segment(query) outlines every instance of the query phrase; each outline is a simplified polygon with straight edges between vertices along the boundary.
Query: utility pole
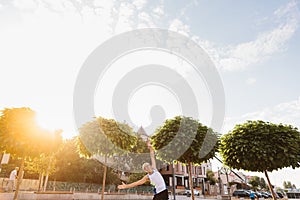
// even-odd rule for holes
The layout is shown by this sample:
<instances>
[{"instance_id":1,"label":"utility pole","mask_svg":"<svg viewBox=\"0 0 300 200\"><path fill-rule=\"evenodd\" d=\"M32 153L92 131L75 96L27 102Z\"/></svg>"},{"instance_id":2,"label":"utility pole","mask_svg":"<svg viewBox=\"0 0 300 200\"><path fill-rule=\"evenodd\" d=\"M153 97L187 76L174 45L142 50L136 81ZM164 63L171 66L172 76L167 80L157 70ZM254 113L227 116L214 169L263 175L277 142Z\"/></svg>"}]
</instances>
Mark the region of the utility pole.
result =
<instances>
[{"instance_id":1,"label":"utility pole","mask_svg":"<svg viewBox=\"0 0 300 200\"><path fill-rule=\"evenodd\" d=\"M220 195L222 195L222 184L221 181L222 183L220 175L220 170L218 166L218 179L219 185Z\"/></svg>"},{"instance_id":2,"label":"utility pole","mask_svg":"<svg viewBox=\"0 0 300 200\"><path fill-rule=\"evenodd\" d=\"M174 161L172 161L172 179L173 193L174 200L176 200L176 194L175 193L176 191L175 188L176 190L175 186L176 188L175 183L175 174L174 165Z\"/></svg>"}]
</instances>

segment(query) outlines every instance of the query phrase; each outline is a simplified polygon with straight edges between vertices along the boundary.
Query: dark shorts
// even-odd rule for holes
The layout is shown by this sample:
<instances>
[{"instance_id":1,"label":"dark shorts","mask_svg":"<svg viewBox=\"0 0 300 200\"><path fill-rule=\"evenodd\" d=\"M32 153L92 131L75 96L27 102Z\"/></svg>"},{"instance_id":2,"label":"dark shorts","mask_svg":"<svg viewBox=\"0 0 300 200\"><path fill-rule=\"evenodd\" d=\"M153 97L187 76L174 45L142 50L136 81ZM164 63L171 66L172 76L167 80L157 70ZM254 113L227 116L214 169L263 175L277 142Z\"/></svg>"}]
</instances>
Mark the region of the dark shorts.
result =
<instances>
[{"instance_id":1,"label":"dark shorts","mask_svg":"<svg viewBox=\"0 0 300 200\"><path fill-rule=\"evenodd\" d=\"M168 200L169 199L168 196L168 190L167 189L159 193L154 195L153 200Z\"/></svg>"}]
</instances>

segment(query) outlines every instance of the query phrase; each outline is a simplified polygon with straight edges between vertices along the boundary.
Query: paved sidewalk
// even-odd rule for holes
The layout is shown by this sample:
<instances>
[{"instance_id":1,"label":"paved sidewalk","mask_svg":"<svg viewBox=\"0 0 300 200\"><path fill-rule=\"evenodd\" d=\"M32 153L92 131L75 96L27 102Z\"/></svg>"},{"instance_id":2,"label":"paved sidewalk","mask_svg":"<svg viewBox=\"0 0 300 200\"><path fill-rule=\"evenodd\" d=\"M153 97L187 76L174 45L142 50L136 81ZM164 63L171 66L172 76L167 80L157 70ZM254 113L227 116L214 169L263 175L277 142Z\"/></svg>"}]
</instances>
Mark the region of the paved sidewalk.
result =
<instances>
[{"instance_id":1,"label":"paved sidewalk","mask_svg":"<svg viewBox=\"0 0 300 200\"><path fill-rule=\"evenodd\" d=\"M95 193L78 193L62 194L48 193L42 194L38 194L31 192L20 192L18 196L18 200L37 200L35 199L44 200L75 200L73 199L80 200L97 200L101 199L101 194ZM148 195L126 194L110 194L104 196L104 200L152 200L153 196L152 195ZM15 193L11 192L9 193L0 193L0 200L12 200ZM188 197L183 195L177 195L175 200L188 200L192 199L192 197ZM207 200L216 200L216 198L211 198L200 197L196 196L195 199L200 200L200 199ZM168 200L174 200L174 197L170 195Z\"/></svg>"}]
</instances>

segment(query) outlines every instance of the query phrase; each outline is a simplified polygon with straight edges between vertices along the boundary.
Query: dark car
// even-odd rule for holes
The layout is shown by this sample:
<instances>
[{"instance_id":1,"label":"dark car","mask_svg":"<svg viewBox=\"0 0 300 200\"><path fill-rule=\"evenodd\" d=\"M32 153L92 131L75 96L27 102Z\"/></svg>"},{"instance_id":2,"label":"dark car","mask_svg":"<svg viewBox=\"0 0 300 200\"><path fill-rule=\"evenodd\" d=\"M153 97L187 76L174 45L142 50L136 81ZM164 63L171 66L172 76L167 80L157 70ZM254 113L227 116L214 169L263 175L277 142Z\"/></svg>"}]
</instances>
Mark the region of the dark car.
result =
<instances>
[{"instance_id":1,"label":"dark car","mask_svg":"<svg viewBox=\"0 0 300 200\"><path fill-rule=\"evenodd\" d=\"M241 197L249 197L250 196L250 192L245 190L235 190L232 195L234 196Z\"/></svg>"},{"instance_id":2,"label":"dark car","mask_svg":"<svg viewBox=\"0 0 300 200\"><path fill-rule=\"evenodd\" d=\"M260 192L255 192L255 194L257 198L261 198L264 197L262 193Z\"/></svg>"},{"instance_id":3,"label":"dark car","mask_svg":"<svg viewBox=\"0 0 300 200\"><path fill-rule=\"evenodd\" d=\"M263 198L272 198L272 195L266 192L260 192Z\"/></svg>"},{"instance_id":4,"label":"dark car","mask_svg":"<svg viewBox=\"0 0 300 200\"><path fill-rule=\"evenodd\" d=\"M284 195L280 192L276 192L279 198L284 198Z\"/></svg>"}]
</instances>

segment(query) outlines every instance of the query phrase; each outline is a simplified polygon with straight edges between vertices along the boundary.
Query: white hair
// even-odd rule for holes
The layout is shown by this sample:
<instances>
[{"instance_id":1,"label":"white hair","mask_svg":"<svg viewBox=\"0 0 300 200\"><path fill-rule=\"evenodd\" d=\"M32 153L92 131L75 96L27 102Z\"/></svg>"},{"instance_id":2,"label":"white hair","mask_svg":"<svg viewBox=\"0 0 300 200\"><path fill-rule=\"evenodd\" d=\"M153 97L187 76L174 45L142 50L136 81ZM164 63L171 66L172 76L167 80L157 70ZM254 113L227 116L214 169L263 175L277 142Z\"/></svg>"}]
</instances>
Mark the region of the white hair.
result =
<instances>
[{"instance_id":1,"label":"white hair","mask_svg":"<svg viewBox=\"0 0 300 200\"><path fill-rule=\"evenodd\" d=\"M147 171L151 169L151 165L149 163L145 163L142 165L142 169Z\"/></svg>"}]
</instances>

